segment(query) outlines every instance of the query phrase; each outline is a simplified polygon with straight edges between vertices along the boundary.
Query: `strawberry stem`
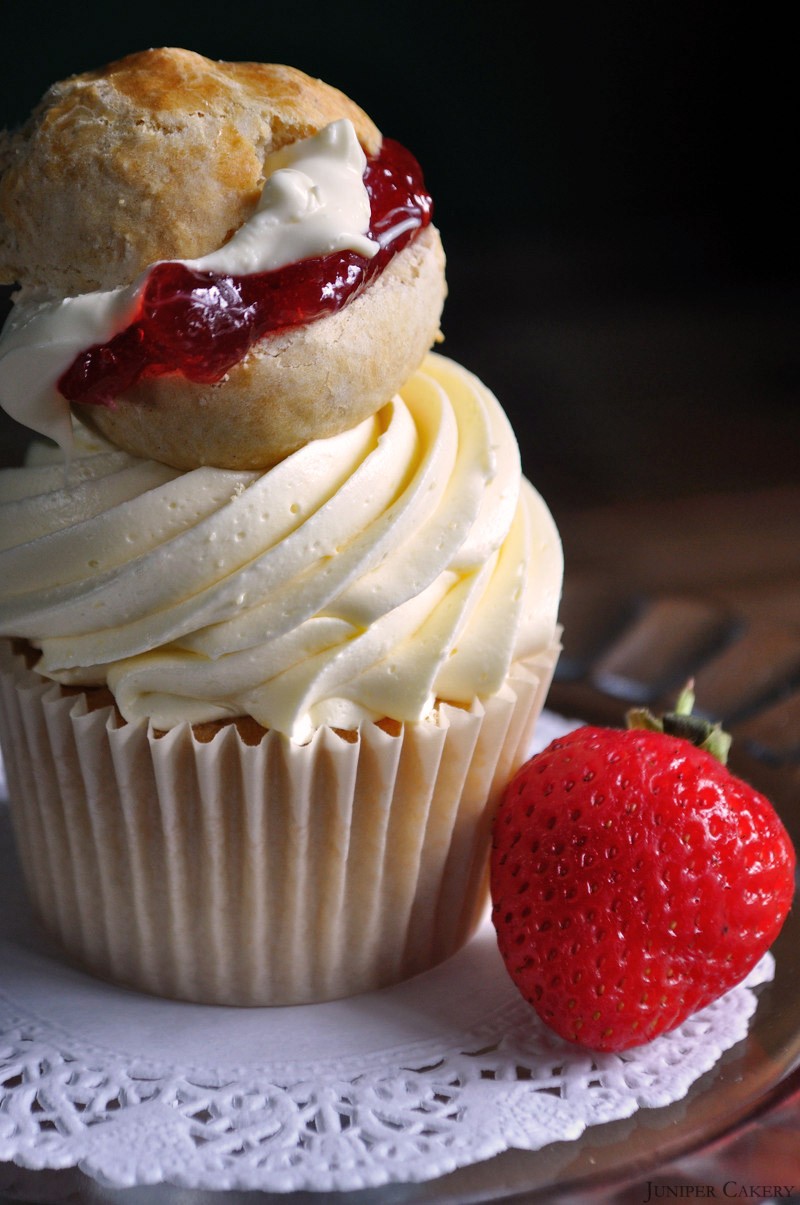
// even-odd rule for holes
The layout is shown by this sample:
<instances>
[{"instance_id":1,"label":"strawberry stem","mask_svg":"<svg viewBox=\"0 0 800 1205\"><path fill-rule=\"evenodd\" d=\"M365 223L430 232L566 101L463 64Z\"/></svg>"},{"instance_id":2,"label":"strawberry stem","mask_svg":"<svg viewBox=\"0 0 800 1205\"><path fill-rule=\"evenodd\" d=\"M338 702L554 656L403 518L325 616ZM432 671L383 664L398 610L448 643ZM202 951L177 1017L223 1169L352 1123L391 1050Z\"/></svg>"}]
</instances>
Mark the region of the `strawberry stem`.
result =
<instances>
[{"instance_id":1,"label":"strawberry stem","mask_svg":"<svg viewBox=\"0 0 800 1205\"><path fill-rule=\"evenodd\" d=\"M720 725L693 714L695 698L693 680L689 680L681 692L672 711L667 712L660 718L645 708L633 708L626 713L626 724L629 729L644 729L649 731L660 732L686 740L716 757L724 766L727 762L732 738Z\"/></svg>"}]
</instances>

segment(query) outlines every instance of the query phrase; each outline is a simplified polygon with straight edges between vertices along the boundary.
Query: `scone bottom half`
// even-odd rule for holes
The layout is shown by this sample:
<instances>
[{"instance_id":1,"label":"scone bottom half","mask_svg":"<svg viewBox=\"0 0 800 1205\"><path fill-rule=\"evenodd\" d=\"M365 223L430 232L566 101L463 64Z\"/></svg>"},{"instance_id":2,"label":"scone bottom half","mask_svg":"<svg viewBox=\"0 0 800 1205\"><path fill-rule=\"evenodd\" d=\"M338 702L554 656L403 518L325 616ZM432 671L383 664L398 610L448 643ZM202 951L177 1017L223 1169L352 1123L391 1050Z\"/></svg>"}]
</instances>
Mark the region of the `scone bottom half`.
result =
<instances>
[{"instance_id":1,"label":"scone bottom half","mask_svg":"<svg viewBox=\"0 0 800 1205\"><path fill-rule=\"evenodd\" d=\"M379 411L416 369L437 340L446 292L444 254L419 166L406 150L382 135L368 116L340 91L289 66L217 62L181 48L150 49L52 85L23 127L0 135L0 283L16 285L15 306L0 339L0 402L14 417L60 443L71 410L82 422L125 451L185 470L204 465L231 469L266 469L311 440L339 434ZM60 362L52 353L66 316L72 341ZM52 379L42 386L40 369L25 367L37 355L52 365ZM25 419L29 375L40 393L29 406L39 423Z\"/></svg>"}]
</instances>

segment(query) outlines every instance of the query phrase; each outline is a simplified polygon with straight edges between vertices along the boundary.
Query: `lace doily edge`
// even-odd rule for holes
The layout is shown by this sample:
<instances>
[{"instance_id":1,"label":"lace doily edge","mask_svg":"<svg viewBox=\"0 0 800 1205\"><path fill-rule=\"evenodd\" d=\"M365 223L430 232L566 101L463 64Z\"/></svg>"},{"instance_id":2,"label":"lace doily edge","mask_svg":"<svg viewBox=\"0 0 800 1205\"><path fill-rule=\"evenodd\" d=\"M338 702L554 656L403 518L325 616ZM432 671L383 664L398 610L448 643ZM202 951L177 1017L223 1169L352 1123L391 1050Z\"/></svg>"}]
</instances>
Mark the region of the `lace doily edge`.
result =
<instances>
[{"instance_id":1,"label":"lace doily edge","mask_svg":"<svg viewBox=\"0 0 800 1205\"><path fill-rule=\"evenodd\" d=\"M629 1060L634 1067L645 1050L658 1062L659 1045L673 1047L677 1059L687 1044L694 1056L688 1074L672 1079L668 1093L645 1081L634 1090L626 1082L623 1090L602 1085L602 1077L621 1065L617 1056L584 1056L599 1089L583 1096L584 1115L577 1115L572 1094L557 1099L519 1080L508 1080L498 1095L494 1071L488 1072L494 1093L491 1125L486 1123L486 1091L476 1093L483 1101L473 1126L461 1120L451 1124L449 1135L432 1129L414 1159L408 1144L425 1137L424 1127L432 1118L421 1110L418 1130L395 1134L396 1155L392 1158L391 1137L381 1141L341 1129L328 1138L328 1163L308 1167L309 1151L296 1143L272 1151L273 1167L218 1166L226 1152L217 1150L211 1161L217 1166L180 1164L180 1152L171 1152L172 1159L155 1160L153 1151L132 1155L128 1142L126 1166L120 1167L120 1150L112 1144L104 1151L76 1150L74 1134L58 1135L56 1126L27 1150L0 1130L0 1158L33 1171L77 1168L103 1186L115 1189L166 1183L178 1188L199 1190L350 1191L401 1182L420 1183L487 1160L510 1149L536 1151L557 1141L575 1141L588 1127L631 1117L639 1108L658 1109L681 1100L696 1081L747 1035L749 1024L758 1002L751 988L773 977L774 962L768 954L747 980L732 991L739 997L735 1008L718 1001L690 1019L671 1034L643 1048ZM730 1009L723 1043L707 1041L716 1010ZM437 1066L437 1080L458 1079L458 1067L447 1068L450 1060L467 1057L463 1052L444 1054ZM232 1126L227 1159L238 1157L243 1145L242 1132ZM424 1073L413 1069L394 1068L384 1076L384 1082ZM0 1105L5 1106L22 1084L11 1086L0 1083ZM458 1104L455 1096L446 1106L467 1115L477 1102L467 1099ZM559 1055L559 1041L550 1049L534 1039L540 1057ZM260 1093L287 1091L286 1086L261 1084ZM351 1097L358 1097L358 1080L345 1085ZM479 1069L462 1088L483 1082ZM52 1048L53 1062L65 1059L64 1053ZM34 1099L37 1090L34 1082L23 1089ZM335 1079L314 1089L337 1088ZM172 1079L159 1089L174 1088L179 1081ZM543 1096L550 1102L541 1113ZM357 1113L358 1102L347 1102ZM239 1085L244 1095L249 1085ZM4 1109L7 1122L11 1109Z\"/></svg>"}]
</instances>

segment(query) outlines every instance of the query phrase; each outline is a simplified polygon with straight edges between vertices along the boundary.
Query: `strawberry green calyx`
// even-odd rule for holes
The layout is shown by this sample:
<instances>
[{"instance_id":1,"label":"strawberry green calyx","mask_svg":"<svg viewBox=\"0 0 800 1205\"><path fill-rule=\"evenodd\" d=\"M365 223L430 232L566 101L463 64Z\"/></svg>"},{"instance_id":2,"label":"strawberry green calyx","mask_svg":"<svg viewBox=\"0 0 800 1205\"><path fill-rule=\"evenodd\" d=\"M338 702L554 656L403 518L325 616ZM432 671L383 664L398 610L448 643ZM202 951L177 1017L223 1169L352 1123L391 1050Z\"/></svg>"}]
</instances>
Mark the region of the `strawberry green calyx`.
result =
<instances>
[{"instance_id":1,"label":"strawberry green calyx","mask_svg":"<svg viewBox=\"0 0 800 1205\"><path fill-rule=\"evenodd\" d=\"M693 679L683 689L675 704L675 708L658 718L646 708L632 708L626 714L626 725L628 729L643 729L684 739L715 757L721 764L726 765L732 740L731 736L720 725L693 714L695 699Z\"/></svg>"}]
</instances>

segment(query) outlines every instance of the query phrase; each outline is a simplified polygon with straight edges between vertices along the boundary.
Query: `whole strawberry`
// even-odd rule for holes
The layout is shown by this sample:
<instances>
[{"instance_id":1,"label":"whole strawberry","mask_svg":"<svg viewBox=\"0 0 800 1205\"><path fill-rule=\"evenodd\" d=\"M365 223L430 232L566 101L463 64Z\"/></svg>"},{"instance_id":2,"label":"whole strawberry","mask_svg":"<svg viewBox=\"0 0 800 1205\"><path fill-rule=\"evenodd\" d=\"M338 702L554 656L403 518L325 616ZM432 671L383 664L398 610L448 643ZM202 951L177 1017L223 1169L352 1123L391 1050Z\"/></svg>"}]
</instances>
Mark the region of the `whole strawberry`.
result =
<instances>
[{"instance_id":1,"label":"whole strawberry","mask_svg":"<svg viewBox=\"0 0 800 1205\"><path fill-rule=\"evenodd\" d=\"M620 1050L643 1043L675 1026L742 980L777 937L793 897L795 856L787 833L769 801L726 769L709 747L727 755L726 735L687 714L694 700L689 687L672 715L657 723L648 713L637 713L632 721L646 726L622 731L585 726L554 742L523 766L506 789L495 820L491 867L493 918L503 959L519 990L551 1028L567 1039L597 1050Z\"/></svg>"}]
</instances>

